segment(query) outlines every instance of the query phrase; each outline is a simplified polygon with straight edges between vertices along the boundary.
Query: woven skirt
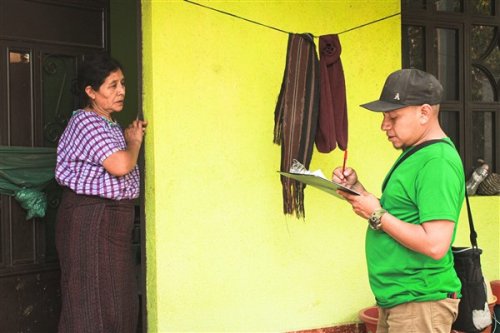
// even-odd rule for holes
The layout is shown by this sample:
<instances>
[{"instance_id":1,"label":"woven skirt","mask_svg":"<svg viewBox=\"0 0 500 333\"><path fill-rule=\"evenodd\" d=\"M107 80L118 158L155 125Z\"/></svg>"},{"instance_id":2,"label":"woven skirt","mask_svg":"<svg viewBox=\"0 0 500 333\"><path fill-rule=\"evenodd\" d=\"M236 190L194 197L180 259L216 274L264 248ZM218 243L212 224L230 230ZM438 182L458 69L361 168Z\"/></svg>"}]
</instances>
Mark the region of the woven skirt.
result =
<instances>
[{"instance_id":1,"label":"woven skirt","mask_svg":"<svg viewBox=\"0 0 500 333\"><path fill-rule=\"evenodd\" d=\"M61 269L61 288L62 308L59 323L59 333L129 333L136 332L138 317L138 301L137 284L132 249L132 234L134 219L134 204L132 200L112 200L91 196L79 195L65 188L57 215L56 236L56 243Z\"/></svg>"}]
</instances>

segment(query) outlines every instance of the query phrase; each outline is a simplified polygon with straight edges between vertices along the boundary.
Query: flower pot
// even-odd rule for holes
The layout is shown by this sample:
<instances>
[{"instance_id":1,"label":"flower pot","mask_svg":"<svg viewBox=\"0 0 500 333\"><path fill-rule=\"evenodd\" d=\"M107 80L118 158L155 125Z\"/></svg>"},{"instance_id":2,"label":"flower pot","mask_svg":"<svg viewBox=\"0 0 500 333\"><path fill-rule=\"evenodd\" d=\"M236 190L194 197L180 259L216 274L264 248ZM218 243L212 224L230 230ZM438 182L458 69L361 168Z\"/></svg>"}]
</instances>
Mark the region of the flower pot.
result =
<instances>
[{"instance_id":1,"label":"flower pot","mask_svg":"<svg viewBox=\"0 0 500 333\"><path fill-rule=\"evenodd\" d=\"M378 318L378 307L376 306L371 306L373 307L368 307L361 310L358 314L359 319L365 324L367 331L367 333L376 333Z\"/></svg>"},{"instance_id":2,"label":"flower pot","mask_svg":"<svg viewBox=\"0 0 500 333\"><path fill-rule=\"evenodd\" d=\"M496 304L499 305L500 305L500 280L495 280L490 282L492 294L497 298Z\"/></svg>"}]
</instances>

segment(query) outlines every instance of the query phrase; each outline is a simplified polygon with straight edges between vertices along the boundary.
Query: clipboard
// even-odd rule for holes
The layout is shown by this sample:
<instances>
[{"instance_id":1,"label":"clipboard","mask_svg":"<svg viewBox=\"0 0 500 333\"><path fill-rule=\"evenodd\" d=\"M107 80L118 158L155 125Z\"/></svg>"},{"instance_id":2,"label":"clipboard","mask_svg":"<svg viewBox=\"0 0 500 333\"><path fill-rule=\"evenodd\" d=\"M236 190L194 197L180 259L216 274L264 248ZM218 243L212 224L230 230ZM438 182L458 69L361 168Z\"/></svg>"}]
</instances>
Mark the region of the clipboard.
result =
<instances>
[{"instance_id":1,"label":"clipboard","mask_svg":"<svg viewBox=\"0 0 500 333\"><path fill-rule=\"evenodd\" d=\"M286 172L278 171L281 175L299 181L305 184L310 185L328 193L342 199L345 199L335 191L341 190L354 195L360 195L360 193L352 189L346 187L340 184L315 175L309 174L302 174Z\"/></svg>"}]
</instances>

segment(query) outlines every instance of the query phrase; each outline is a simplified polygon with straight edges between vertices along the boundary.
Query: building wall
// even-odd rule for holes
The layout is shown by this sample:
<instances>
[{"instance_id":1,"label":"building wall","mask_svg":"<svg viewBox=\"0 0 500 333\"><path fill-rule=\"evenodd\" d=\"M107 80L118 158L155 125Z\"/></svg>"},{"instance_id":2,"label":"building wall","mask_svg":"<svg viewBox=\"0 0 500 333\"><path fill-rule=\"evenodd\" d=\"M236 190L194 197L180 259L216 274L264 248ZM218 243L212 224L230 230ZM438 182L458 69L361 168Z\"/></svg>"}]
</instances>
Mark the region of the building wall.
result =
<instances>
[{"instance_id":1,"label":"building wall","mask_svg":"<svg viewBox=\"0 0 500 333\"><path fill-rule=\"evenodd\" d=\"M367 282L363 242L367 222L356 216L345 202L310 187L305 190L306 219L283 215L281 185L277 171L280 165L280 147L272 143L275 106L283 76L288 34L182 1L142 0L144 111L149 123L145 149L146 171L146 235L148 318L149 332L192 331L291 331L334 326L358 321L357 313L360 309L375 304ZM346 82L349 118L349 166L356 168L366 187L379 196L383 177L399 153L393 149L380 129L381 115L361 109L358 104L378 98L386 75L400 67L400 15L341 34L342 56ZM199 1L206 5L291 32L310 32L317 36L344 31L399 12L401 6L397 0L370 1ZM499 201L473 199L478 214L492 220L490 226L477 221L482 244L486 248L484 262L498 265L484 268L491 277L499 277L498 215L480 210ZM342 164L342 152L337 149L329 154L314 152L310 169L321 169L328 175L334 167ZM468 239L460 232L459 241Z\"/></svg>"}]
</instances>

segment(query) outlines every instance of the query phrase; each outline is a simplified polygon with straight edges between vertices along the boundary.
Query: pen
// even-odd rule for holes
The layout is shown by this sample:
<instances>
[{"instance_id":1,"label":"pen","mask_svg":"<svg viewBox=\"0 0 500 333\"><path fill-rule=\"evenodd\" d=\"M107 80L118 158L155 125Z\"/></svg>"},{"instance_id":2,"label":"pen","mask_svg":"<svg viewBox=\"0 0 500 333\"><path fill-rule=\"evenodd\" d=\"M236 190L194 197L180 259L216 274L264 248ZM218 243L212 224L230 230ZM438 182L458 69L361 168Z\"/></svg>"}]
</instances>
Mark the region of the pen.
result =
<instances>
[{"instance_id":1,"label":"pen","mask_svg":"<svg viewBox=\"0 0 500 333\"><path fill-rule=\"evenodd\" d=\"M344 174L346 163L348 153L347 148L346 148L344 152L343 162L342 171L342 175L344 175Z\"/></svg>"}]
</instances>

